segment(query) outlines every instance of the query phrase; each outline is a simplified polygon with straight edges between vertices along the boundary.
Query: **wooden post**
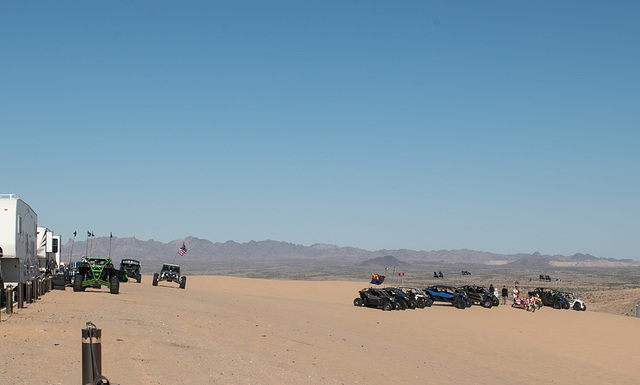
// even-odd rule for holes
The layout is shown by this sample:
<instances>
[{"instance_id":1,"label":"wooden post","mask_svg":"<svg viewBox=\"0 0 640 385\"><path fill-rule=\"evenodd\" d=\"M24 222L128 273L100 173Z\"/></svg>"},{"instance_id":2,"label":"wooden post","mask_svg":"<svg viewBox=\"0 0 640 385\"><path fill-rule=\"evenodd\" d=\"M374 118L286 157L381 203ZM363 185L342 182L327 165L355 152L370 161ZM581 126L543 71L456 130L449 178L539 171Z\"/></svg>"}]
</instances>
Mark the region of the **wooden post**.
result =
<instances>
[{"instance_id":1,"label":"wooden post","mask_svg":"<svg viewBox=\"0 0 640 385\"><path fill-rule=\"evenodd\" d=\"M87 328L82 330L82 384L93 384L95 379L101 375L102 366L101 363L101 329L97 329L91 322L87 322Z\"/></svg>"}]
</instances>

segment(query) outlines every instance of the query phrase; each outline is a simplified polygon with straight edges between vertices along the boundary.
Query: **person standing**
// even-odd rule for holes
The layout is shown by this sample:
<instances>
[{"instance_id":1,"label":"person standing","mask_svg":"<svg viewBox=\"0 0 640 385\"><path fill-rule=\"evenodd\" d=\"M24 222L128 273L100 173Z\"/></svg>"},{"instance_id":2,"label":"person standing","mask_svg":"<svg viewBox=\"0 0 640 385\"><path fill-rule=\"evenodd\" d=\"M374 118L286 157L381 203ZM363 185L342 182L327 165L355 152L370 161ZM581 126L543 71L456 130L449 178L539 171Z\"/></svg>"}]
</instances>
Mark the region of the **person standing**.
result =
<instances>
[{"instance_id":1,"label":"person standing","mask_svg":"<svg viewBox=\"0 0 640 385\"><path fill-rule=\"evenodd\" d=\"M507 285L503 285L502 292L502 304L506 306L508 294L508 290L506 286Z\"/></svg>"}]
</instances>

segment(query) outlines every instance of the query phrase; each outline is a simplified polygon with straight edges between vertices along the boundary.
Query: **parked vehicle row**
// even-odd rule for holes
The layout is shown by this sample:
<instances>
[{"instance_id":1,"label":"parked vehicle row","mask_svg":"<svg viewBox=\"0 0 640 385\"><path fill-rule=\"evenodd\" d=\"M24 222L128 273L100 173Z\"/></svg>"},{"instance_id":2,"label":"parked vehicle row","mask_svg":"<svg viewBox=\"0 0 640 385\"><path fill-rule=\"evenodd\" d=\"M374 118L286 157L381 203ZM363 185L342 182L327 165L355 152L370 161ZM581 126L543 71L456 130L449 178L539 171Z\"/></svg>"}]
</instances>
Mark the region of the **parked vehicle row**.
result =
<instances>
[{"instance_id":1,"label":"parked vehicle row","mask_svg":"<svg viewBox=\"0 0 640 385\"><path fill-rule=\"evenodd\" d=\"M582 311L586 311L586 306L582 300L574 293L565 292L553 289L543 288L537 288L527 293L532 297L539 297L543 306L549 306L558 309L572 309Z\"/></svg>"},{"instance_id":2,"label":"parked vehicle row","mask_svg":"<svg viewBox=\"0 0 640 385\"><path fill-rule=\"evenodd\" d=\"M443 285L434 285L423 289L409 286L377 288L371 287L360 290L359 295L353 302L356 307L364 306L382 309L386 311L411 309L429 307L435 302L443 302L452 304L455 308L462 309L476 305L488 308L500 306L500 301L494 292L483 286L475 285L466 285L459 287ZM530 297L515 297L511 307L534 311L543 306L548 306L560 309L586 310L586 305L573 293L564 292L552 289L538 288L528 293Z\"/></svg>"},{"instance_id":3,"label":"parked vehicle row","mask_svg":"<svg viewBox=\"0 0 640 385\"><path fill-rule=\"evenodd\" d=\"M398 287L376 288L370 287L359 290L359 296L354 299L353 304L359 307L363 306L379 308L385 311L396 310L402 310L429 307L433 302L427 296L423 295L420 289L409 287Z\"/></svg>"},{"instance_id":4,"label":"parked vehicle row","mask_svg":"<svg viewBox=\"0 0 640 385\"><path fill-rule=\"evenodd\" d=\"M499 305L499 299L485 287L474 285L468 285L457 288L452 286L442 285L435 285L422 289L408 286L379 288L368 287L359 291L359 297L354 299L354 305L380 308L384 310L391 310L395 309L400 310L429 307L435 302L442 302L449 303L459 309L464 309L477 303L484 307L489 308Z\"/></svg>"}]
</instances>

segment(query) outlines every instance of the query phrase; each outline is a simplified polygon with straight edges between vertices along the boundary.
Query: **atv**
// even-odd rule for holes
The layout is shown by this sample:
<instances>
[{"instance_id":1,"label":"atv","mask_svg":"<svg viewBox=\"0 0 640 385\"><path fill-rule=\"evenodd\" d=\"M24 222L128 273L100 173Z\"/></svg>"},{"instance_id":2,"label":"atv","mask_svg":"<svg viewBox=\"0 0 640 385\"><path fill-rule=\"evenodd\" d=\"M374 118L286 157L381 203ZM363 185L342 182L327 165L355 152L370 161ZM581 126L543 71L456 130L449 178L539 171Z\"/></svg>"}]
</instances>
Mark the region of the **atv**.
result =
<instances>
[{"instance_id":1,"label":"atv","mask_svg":"<svg viewBox=\"0 0 640 385\"><path fill-rule=\"evenodd\" d=\"M179 265L164 263L160 273L154 273L153 278L152 285L157 286L159 281L164 281L180 283L179 284L180 289L185 289L186 283L186 277L180 275L180 267Z\"/></svg>"},{"instance_id":2,"label":"atv","mask_svg":"<svg viewBox=\"0 0 640 385\"><path fill-rule=\"evenodd\" d=\"M120 270L126 273L127 276L131 278L135 278L138 283L140 283L142 275L141 272L141 265L139 261L131 259L123 259L120 263Z\"/></svg>"},{"instance_id":3,"label":"atv","mask_svg":"<svg viewBox=\"0 0 640 385\"><path fill-rule=\"evenodd\" d=\"M73 292L79 292L84 291L88 287L100 288L100 286L105 286L109 289L111 294L119 294L119 281L127 282L127 275L114 267L113 262L111 258L92 257L84 257L77 268L73 281Z\"/></svg>"}]
</instances>

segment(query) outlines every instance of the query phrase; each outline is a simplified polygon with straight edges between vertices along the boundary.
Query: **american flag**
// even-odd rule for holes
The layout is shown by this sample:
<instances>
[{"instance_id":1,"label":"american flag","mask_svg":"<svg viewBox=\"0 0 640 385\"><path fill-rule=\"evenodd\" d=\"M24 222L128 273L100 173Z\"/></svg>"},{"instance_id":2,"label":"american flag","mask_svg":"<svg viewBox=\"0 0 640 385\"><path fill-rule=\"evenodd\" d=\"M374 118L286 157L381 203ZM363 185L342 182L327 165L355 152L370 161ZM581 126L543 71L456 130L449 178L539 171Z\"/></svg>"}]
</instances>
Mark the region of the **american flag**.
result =
<instances>
[{"instance_id":1,"label":"american flag","mask_svg":"<svg viewBox=\"0 0 640 385\"><path fill-rule=\"evenodd\" d=\"M182 256L187 252L187 249L184 242L183 243L182 247L178 250L178 255L179 253L181 257Z\"/></svg>"}]
</instances>

